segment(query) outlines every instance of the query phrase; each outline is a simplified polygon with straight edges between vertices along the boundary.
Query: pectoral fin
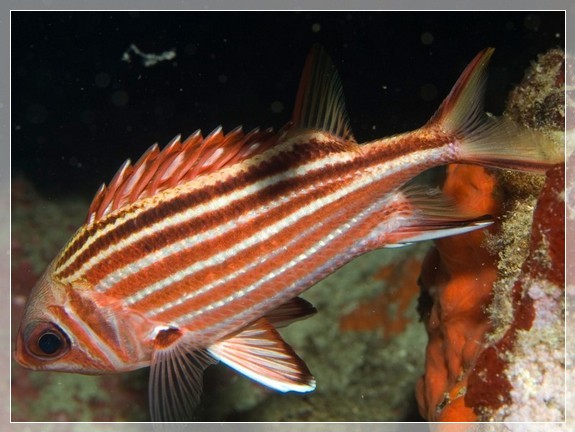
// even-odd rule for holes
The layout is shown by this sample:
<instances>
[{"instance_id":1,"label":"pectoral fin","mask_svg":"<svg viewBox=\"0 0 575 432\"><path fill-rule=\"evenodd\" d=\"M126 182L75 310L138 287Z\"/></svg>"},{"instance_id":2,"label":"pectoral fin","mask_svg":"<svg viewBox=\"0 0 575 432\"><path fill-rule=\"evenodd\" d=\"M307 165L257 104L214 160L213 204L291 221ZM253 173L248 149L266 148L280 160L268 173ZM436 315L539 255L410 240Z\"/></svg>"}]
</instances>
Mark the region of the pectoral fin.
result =
<instances>
[{"instance_id":1,"label":"pectoral fin","mask_svg":"<svg viewBox=\"0 0 575 432\"><path fill-rule=\"evenodd\" d=\"M156 422L177 421L190 421L196 407L199 403L203 385L203 372L208 366L217 362L204 350L198 350L190 348L177 329L167 329L159 332L156 338L156 348L153 353L150 372L149 395L149 402L152 421Z\"/></svg>"},{"instance_id":2,"label":"pectoral fin","mask_svg":"<svg viewBox=\"0 0 575 432\"><path fill-rule=\"evenodd\" d=\"M276 328L280 328L285 327L296 321L305 319L316 313L317 309L309 302L299 297L295 297L269 313L265 315L265 319L273 326Z\"/></svg>"},{"instance_id":3,"label":"pectoral fin","mask_svg":"<svg viewBox=\"0 0 575 432\"><path fill-rule=\"evenodd\" d=\"M315 389L315 380L305 364L296 354L292 348L284 341L276 330L266 319L262 318L240 332L209 347L208 351L211 355L239 372L260 383L281 392L293 391L300 392L308 392Z\"/></svg>"}]
</instances>

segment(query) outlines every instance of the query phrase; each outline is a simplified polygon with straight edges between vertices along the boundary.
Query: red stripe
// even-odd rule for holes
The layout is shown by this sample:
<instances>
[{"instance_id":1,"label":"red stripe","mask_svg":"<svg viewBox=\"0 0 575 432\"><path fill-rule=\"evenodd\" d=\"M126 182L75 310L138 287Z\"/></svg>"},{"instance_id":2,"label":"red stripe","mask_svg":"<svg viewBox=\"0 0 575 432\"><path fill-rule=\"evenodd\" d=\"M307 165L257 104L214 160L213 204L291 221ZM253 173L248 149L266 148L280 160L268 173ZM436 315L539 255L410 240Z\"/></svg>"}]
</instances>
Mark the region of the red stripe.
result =
<instances>
[{"instance_id":1,"label":"red stripe","mask_svg":"<svg viewBox=\"0 0 575 432\"><path fill-rule=\"evenodd\" d=\"M211 256L228 249L241 242L306 205L332 192L341 185L332 183L315 188L308 193L267 212L248 223L239 225L222 236L201 243L191 248L172 255L115 284L106 294L120 298L135 294L143 287L163 279L188 266L199 260L205 260ZM224 264L196 272L190 279L195 280L195 284L191 284L190 280L172 284L169 289L170 294L160 293L152 294L145 299L138 303L138 309L144 310L178 297L185 293L192 292L196 289L233 271L228 262ZM283 238L276 236L266 242L255 245L250 248L257 255L264 256L270 248L279 247L284 243ZM245 260L248 252L244 251L234 258L233 267L239 268ZM223 221L228 220L228 213L223 211L215 215ZM164 239L166 235L162 232L153 236ZM192 228L198 225L192 221L186 224ZM245 207L240 202L237 207L243 212ZM185 237L193 238L194 233L187 232ZM119 267L117 262L113 262L114 270ZM153 242L153 238L147 238L148 242ZM203 220L205 216L198 218Z\"/></svg>"},{"instance_id":2,"label":"red stripe","mask_svg":"<svg viewBox=\"0 0 575 432\"><path fill-rule=\"evenodd\" d=\"M285 245L290 240L302 233L302 227L311 226L322 220L323 226L312 232L295 247L291 247L247 273L220 286L216 290L199 296L157 315L153 318L167 322L175 320L191 311L198 310L213 302L226 298L244 287L248 287L303 253L312 245L317 243L339 227L342 219L347 220L352 216L359 213L358 208L367 207L367 203L373 202L373 195L370 188L364 188L303 219L300 224L289 228L274 237L278 244ZM385 216L380 213L370 215L359 225L353 228L314 256L303 261L276 280L271 281L242 299L216 310L206 312L185 326L195 329L206 329L226 318L241 312L247 308L264 301L310 273L337 254L345 256L348 249L371 233L374 228L386 217L391 217L394 213L390 210ZM233 267L238 268L252 263L256 260L261 260L271 251L275 250L274 246L261 248L250 248L242 253L243 262ZM170 300L174 300L187 292L185 279L179 285L180 290L172 292L178 287L170 286ZM223 277L231 272L221 265L220 273ZM157 306L163 302L158 298L156 302L150 302L150 305ZM351 260L354 256L346 256L345 262ZM354 202L352 207L348 201Z\"/></svg>"},{"instance_id":3,"label":"red stripe","mask_svg":"<svg viewBox=\"0 0 575 432\"><path fill-rule=\"evenodd\" d=\"M230 177L224 181L185 193L167 201L157 203L134 218L123 222L103 236L99 236L99 232L106 227L111 225L131 211L131 207L127 207L109 215L89 226L84 227L65 249L62 255L58 258L54 273L60 278L65 278L72 274L85 262L109 245L116 243L138 230L149 227L157 221L183 209L203 204L210 201L215 197L224 195L247 186L261 179L284 172L303 163L307 163L331 153L340 151L340 147L335 143L319 143L312 141L296 145L288 152L281 152L277 155L256 165L234 177ZM73 264L62 271L57 270L84 244L92 237L98 237L88 250L83 252L74 260Z\"/></svg>"}]
</instances>

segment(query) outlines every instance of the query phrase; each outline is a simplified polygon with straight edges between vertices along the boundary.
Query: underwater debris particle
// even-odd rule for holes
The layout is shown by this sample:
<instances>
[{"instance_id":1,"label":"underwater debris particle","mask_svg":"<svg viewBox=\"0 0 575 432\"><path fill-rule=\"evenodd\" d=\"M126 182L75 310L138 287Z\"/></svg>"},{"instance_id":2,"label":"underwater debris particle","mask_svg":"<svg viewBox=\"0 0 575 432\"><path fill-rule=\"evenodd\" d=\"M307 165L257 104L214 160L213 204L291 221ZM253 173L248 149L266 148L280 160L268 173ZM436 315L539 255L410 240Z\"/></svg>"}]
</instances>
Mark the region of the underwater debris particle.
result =
<instances>
[{"instance_id":1,"label":"underwater debris particle","mask_svg":"<svg viewBox=\"0 0 575 432\"><path fill-rule=\"evenodd\" d=\"M142 63L145 67L149 67L153 66L162 61L173 60L176 56L176 49L174 48L163 52L159 54L147 53L142 52L135 44L131 44L128 48L123 54L121 60L130 63L132 59L130 53L131 52L138 56L142 59Z\"/></svg>"},{"instance_id":2,"label":"underwater debris particle","mask_svg":"<svg viewBox=\"0 0 575 432\"><path fill-rule=\"evenodd\" d=\"M430 45L433 43L434 39L434 37L432 33L428 32L424 32L421 36L421 40L422 44L426 45Z\"/></svg>"}]
</instances>

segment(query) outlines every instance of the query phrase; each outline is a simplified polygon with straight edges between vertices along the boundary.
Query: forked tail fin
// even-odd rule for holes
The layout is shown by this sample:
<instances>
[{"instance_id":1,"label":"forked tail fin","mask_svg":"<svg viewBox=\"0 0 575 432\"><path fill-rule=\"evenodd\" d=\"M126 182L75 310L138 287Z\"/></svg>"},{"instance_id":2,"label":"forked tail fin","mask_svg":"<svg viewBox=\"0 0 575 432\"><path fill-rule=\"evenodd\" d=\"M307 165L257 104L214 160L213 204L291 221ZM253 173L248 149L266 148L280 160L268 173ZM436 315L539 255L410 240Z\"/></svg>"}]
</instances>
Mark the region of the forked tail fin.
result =
<instances>
[{"instance_id":1,"label":"forked tail fin","mask_svg":"<svg viewBox=\"0 0 575 432\"><path fill-rule=\"evenodd\" d=\"M487 48L477 54L463 72L449 94L425 127L440 128L443 132L456 136L460 146L459 160L463 162L495 167L536 172L545 172L550 166L564 161L564 149L542 133L521 127L506 117L495 118L486 114L483 107L483 101L487 74L486 73L489 60L494 52L494 48Z\"/></svg>"}]
</instances>

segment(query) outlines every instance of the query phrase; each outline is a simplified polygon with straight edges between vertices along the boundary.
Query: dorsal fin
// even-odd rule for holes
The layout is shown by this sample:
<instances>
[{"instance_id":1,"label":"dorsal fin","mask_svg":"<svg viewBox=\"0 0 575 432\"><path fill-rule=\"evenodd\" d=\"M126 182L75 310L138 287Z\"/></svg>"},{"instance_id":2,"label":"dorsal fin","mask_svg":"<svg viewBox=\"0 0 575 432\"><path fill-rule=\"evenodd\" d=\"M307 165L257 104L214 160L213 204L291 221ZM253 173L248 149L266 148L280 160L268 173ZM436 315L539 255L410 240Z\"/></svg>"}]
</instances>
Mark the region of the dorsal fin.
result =
<instances>
[{"instance_id":1,"label":"dorsal fin","mask_svg":"<svg viewBox=\"0 0 575 432\"><path fill-rule=\"evenodd\" d=\"M88 211L87 223L94 222L113 211L140 199L152 196L164 190L187 182L201 175L212 173L223 168L245 160L268 149L279 141L283 135L283 130L276 134L271 128L263 131L255 129L245 134L240 126L225 135L219 126L205 138L198 129L182 143L178 134L162 151L156 143L148 149L133 166L128 158L108 185L103 184L95 195Z\"/></svg>"},{"instance_id":2,"label":"dorsal fin","mask_svg":"<svg viewBox=\"0 0 575 432\"><path fill-rule=\"evenodd\" d=\"M204 138L198 129L181 144L179 136L175 137L162 151L156 143L148 149L136 164L132 165L129 159L122 165L110 183L102 185L93 199L88 212L87 223L91 223L100 219L111 212L140 199L152 196L164 190L189 181L200 175L212 173L223 168L245 160L264 151L281 141L287 129L313 129L326 131L341 138L345 148L355 143L346 113L342 88L338 74L332 62L321 46L314 45L306 61L297 96L292 121L276 134L270 128L263 131L255 129L247 134L239 127L224 135L220 126Z\"/></svg>"},{"instance_id":3,"label":"dorsal fin","mask_svg":"<svg viewBox=\"0 0 575 432\"><path fill-rule=\"evenodd\" d=\"M351 142L355 142L350 126L346 111L342 87L338 73L330 58L322 47L316 43L312 48L307 58L302 74L292 117L292 121L295 127L305 129L316 129L323 130Z\"/></svg>"}]
</instances>

